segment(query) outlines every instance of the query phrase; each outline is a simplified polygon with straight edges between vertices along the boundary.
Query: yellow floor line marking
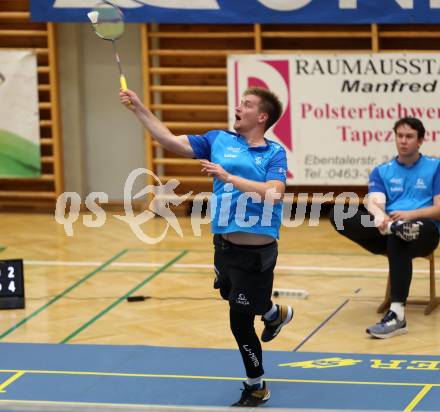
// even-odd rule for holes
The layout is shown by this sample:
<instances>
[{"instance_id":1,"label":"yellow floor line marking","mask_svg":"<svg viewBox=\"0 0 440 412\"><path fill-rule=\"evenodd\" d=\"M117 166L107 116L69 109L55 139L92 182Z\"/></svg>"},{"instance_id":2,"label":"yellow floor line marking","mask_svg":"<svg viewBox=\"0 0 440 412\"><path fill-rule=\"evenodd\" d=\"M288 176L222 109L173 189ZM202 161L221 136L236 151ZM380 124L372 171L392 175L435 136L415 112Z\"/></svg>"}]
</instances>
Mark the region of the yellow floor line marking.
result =
<instances>
[{"instance_id":1,"label":"yellow floor line marking","mask_svg":"<svg viewBox=\"0 0 440 412\"><path fill-rule=\"evenodd\" d=\"M27 372L22 370L20 371L15 371L15 374L4 382L5 383L0 384L0 393L6 393L5 388L7 387L26 373Z\"/></svg>"},{"instance_id":2,"label":"yellow floor line marking","mask_svg":"<svg viewBox=\"0 0 440 412\"><path fill-rule=\"evenodd\" d=\"M422 389L414 398L404 410L404 412L411 412L430 390L434 385L430 384L426 384Z\"/></svg>"},{"instance_id":3,"label":"yellow floor line marking","mask_svg":"<svg viewBox=\"0 0 440 412\"><path fill-rule=\"evenodd\" d=\"M130 373L104 372L68 371L46 370L27 370L23 371L13 370L0 370L0 373L16 373L39 374L72 375L97 376L122 377L160 378L163 379L195 379L218 380L223 380L242 381L244 377L232 377L218 376L188 375L166 374L152 374ZM271 382L305 383L337 384L366 385L400 386L420 387L421 386L440 387L440 384L425 383L399 382L356 381L325 380L309 379L299 379L277 378L265 378L266 381Z\"/></svg>"}]
</instances>

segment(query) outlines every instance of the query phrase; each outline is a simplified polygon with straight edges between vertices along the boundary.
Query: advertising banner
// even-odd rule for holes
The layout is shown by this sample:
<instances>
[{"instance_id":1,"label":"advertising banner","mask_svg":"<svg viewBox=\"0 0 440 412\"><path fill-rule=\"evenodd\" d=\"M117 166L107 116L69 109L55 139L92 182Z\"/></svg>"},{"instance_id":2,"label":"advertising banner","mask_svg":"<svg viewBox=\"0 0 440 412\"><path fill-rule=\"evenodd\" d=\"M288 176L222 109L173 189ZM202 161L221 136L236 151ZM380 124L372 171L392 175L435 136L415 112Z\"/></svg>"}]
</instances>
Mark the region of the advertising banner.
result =
<instances>
[{"instance_id":1,"label":"advertising banner","mask_svg":"<svg viewBox=\"0 0 440 412\"><path fill-rule=\"evenodd\" d=\"M112 0L111 2L121 8L129 22L183 23L190 24L209 23L232 24L238 23L313 24L368 24L372 23L389 24L436 24L440 22L440 0L283 0ZM30 0L31 18L35 21L76 22L87 21L86 13L97 3L97 0Z\"/></svg>"},{"instance_id":2,"label":"advertising banner","mask_svg":"<svg viewBox=\"0 0 440 412\"><path fill-rule=\"evenodd\" d=\"M234 108L240 103L241 95L246 88L256 86L268 88L278 95L283 104L284 112L278 123L267 133L267 137L281 143L288 153L289 183L299 185L367 185L369 172L374 166L390 159L396 154L393 125L400 118L408 116L419 118L424 124L427 131L421 150L424 154L438 156L440 152L440 105L438 97L439 90L440 54L383 54L255 55L236 55L228 57L228 83L229 125L231 129L235 119Z\"/></svg>"},{"instance_id":3,"label":"advertising banner","mask_svg":"<svg viewBox=\"0 0 440 412\"><path fill-rule=\"evenodd\" d=\"M0 178L9 177L38 177L41 173L39 130L38 88L36 56L34 52L19 50L0 50Z\"/></svg>"}]
</instances>

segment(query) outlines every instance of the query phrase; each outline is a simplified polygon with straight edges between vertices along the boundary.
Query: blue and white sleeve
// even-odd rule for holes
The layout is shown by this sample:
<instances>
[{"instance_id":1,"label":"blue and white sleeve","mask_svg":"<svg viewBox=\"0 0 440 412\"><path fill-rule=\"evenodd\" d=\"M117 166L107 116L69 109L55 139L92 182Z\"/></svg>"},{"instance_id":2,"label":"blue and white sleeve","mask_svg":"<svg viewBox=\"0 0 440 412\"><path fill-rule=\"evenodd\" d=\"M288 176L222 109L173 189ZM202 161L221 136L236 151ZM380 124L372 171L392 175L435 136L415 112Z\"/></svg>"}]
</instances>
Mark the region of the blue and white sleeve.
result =
<instances>
[{"instance_id":1,"label":"blue and white sleeve","mask_svg":"<svg viewBox=\"0 0 440 412\"><path fill-rule=\"evenodd\" d=\"M437 168L433 178L433 196L435 196L440 195L440 163L439 166Z\"/></svg>"},{"instance_id":2,"label":"blue and white sleeve","mask_svg":"<svg viewBox=\"0 0 440 412\"><path fill-rule=\"evenodd\" d=\"M269 162L267 171L266 176L266 181L273 180L278 180L284 183L286 182L287 174L287 160L286 153L284 149L278 151Z\"/></svg>"},{"instance_id":3,"label":"blue and white sleeve","mask_svg":"<svg viewBox=\"0 0 440 412\"><path fill-rule=\"evenodd\" d=\"M204 159L211 160L211 146L218 134L218 131L214 130L210 131L203 135L188 135L188 139L191 146L195 154L195 159Z\"/></svg>"},{"instance_id":4,"label":"blue and white sleeve","mask_svg":"<svg viewBox=\"0 0 440 412\"><path fill-rule=\"evenodd\" d=\"M370 174L369 178L368 191L370 193L378 192L386 194L386 191L384 183L382 178L379 172L379 170L376 166Z\"/></svg>"}]
</instances>

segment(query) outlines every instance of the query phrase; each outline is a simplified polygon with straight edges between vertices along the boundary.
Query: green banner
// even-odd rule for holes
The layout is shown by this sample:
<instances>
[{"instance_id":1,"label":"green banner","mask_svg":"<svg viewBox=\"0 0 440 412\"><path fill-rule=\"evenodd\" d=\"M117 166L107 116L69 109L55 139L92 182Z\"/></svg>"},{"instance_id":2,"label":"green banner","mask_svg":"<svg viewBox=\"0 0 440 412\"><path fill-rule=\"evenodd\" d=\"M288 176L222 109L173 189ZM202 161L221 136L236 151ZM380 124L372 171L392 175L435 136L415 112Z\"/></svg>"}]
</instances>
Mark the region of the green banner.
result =
<instances>
[{"instance_id":1,"label":"green banner","mask_svg":"<svg viewBox=\"0 0 440 412\"><path fill-rule=\"evenodd\" d=\"M0 53L0 178L20 178L37 177L41 175L40 141L39 130L38 94L37 63L35 53L31 51L3 50Z\"/></svg>"}]
</instances>

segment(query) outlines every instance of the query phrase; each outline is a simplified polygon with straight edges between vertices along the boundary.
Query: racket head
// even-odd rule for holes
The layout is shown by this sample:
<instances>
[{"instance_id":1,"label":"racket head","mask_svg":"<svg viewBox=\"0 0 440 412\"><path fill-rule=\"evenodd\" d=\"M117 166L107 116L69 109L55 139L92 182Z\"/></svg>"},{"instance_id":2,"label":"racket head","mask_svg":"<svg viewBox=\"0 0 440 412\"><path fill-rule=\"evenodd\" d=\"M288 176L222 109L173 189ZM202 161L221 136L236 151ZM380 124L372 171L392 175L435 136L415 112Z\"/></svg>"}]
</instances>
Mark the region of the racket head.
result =
<instances>
[{"instance_id":1,"label":"racket head","mask_svg":"<svg viewBox=\"0 0 440 412\"><path fill-rule=\"evenodd\" d=\"M94 6L94 7L87 15L91 21L92 27L97 36L103 39L113 41L121 37L124 31L124 20L122 11L118 7L107 1L101 1Z\"/></svg>"}]
</instances>

